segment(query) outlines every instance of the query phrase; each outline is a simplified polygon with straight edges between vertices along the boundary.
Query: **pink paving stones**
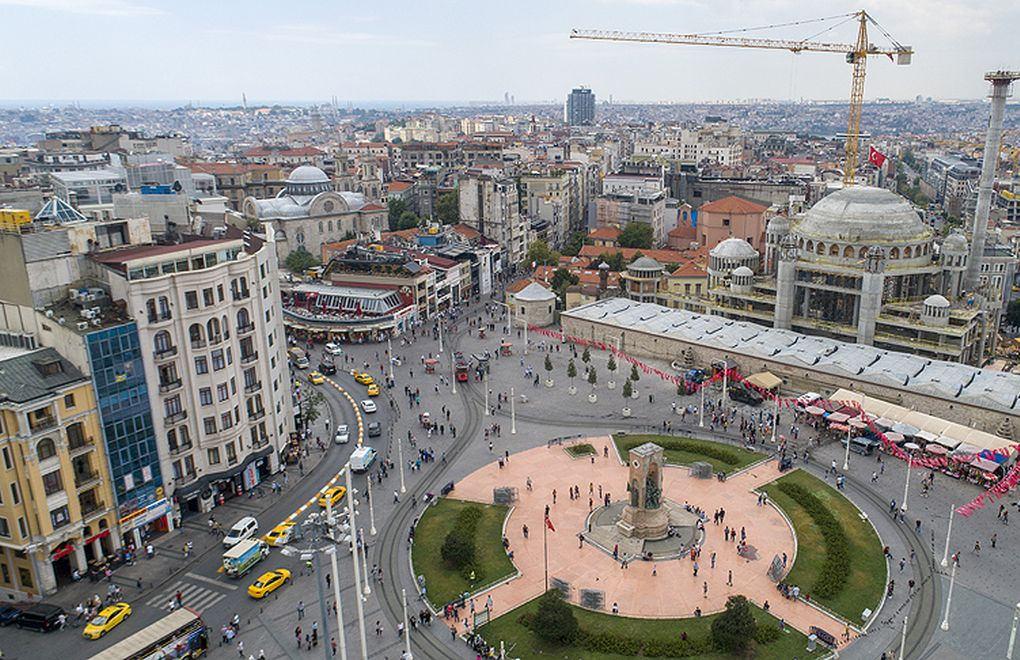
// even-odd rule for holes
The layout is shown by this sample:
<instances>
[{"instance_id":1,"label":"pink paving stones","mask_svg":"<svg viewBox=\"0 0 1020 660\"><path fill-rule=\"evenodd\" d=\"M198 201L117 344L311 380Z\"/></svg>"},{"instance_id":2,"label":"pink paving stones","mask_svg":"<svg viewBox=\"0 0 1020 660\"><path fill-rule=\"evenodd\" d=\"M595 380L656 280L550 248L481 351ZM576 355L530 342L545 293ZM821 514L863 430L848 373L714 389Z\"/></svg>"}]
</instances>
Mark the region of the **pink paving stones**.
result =
<instances>
[{"instance_id":1,"label":"pink paving stones","mask_svg":"<svg viewBox=\"0 0 1020 660\"><path fill-rule=\"evenodd\" d=\"M458 483L452 497L490 503L494 487L509 486L518 488L519 499L508 518L506 531L521 577L489 590L493 600L493 618L545 592L542 528L546 505L556 531L547 531L549 576L570 583L570 601L577 604L580 589L603 590L607 611L617 602L621 615L645 618L679 618L692 616L697 607L705 614L723 610L728 595L742 594L760 606L767 600L773 614L804 633L813 625L838 635L844 628L844 623L806 604L782 598L766 574L773 556L787 554L791 566L797 552L793 531L780 513L770 506L758 507L755 489L781 476L773 460L725 481L692 479L685 468L666 467L663 471L663 496L681 504L688 503L710 513L696 578L690 558L658 562L632 561L625 569L609 555L577 540L589 512L589 483L597 504L599 485L613 500L626 499L627 467L621 463L609 435L586 439L596 448L596 462L573 460L562 447L541 447L514 454L501 471L495 462L477 470ZM735 530L738 542L741 527L746 530L747 542L756 549L759 559L750 561L738 556L736 542L723 540L726 525ZM710 514L721 507L727 511L722 525L714 525ZM569 499L569 488L580 487L580 498ZM528 525L529 539L523 537L522 526ZM603 458L604 447L609 447L610 459ZM711 553L716 553L715 567L711 568ZM530 476L533 490L525 488ZM732 587L727 584L732 573Z\"/></svg>"}]
</instances>

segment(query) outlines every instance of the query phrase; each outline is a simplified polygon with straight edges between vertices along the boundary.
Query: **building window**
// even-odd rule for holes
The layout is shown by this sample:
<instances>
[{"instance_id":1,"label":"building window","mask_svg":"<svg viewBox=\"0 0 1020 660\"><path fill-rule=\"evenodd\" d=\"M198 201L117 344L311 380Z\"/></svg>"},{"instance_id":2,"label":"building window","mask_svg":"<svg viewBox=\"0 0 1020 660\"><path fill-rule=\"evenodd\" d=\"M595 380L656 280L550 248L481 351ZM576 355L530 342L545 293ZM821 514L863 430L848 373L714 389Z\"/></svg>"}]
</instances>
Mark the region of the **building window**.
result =
<instances>
[{"instance_id":1,"label":"building window","mask_svg":"<svg viewBox=\"0 0 1020 660\"><path fill-rule=\"evenodd\" d=\"M217 294L217 298L219 302L224 302L224 289L222 284L218 284L216 288Z\"/></svg>"},{"instance_id":2,"label":"building window","mask_svg":"<svg viewBox=\"0 0 1020 660\"><path fill-rule=\"evenodd\" d=\"M7 538L11 537L10 531L9 524L6 518L0 517L0 536ZM4 565L4 581L6 582L10 581L7 575L6 565Z\"/></svg>"},{"instance_id":3,"label":"building window","mask_svg":"<svg viewBox=\"0 0 1020 660\"><path fill-rule=\"evenodd\" d=\"M220 402L227 400L230 396L229 392L229 388L227 383L221 383L217 385L217 397Z\"/></svg>"},{"instance_id":4,"label":"building window","mask_svg":"<svg viewBox=\"0 0 1020 660\"><path fill-rule=\"evenodd\" d=\"M201 405L211 405L213 402L212 396L211 389L207 387L203 388L200 388L199 392L200 400Z\"/></svg>"},{"instance_id":5,"label":"building window","mask_svg":"<svg viewBox=\"0 0 1020 660\"><path fill-rule=\"evenodd\" d=\"M161 329L154 337L154 348L155 352L160 354L168 352L171 348L171 335L166 331Z\"/></svg>"},{"instance_id":6,"label":"building window","mask_svg":"<svg viewBox=\"0 0 1020 660\"><path fill-rule=\"evenodd\" d=\"M6 470L10 470L13 469L13 463L12 458L9 447L3 447L2 450L4 465Z\"/></svg>"},{"instance_id":7,"label":"building window","mask_svg":"<svg viewBox=\"0 0 1020 660\"><path fill-rule=\"evenodd\" d=\"M52 495L63 490L62 480L60 475L60 471L58 470L43 475L42 480L44 487L44 491L47 496Z\"/></svg>"},{"instance_id":8,"label":"building window","mask_svg":"<svg viewBox=\"0 0 1020 660\"><path fill-rule=\"evenodd\" d=\"M187 291L185 294L186 304L186 308L189 310L198 309L198 303L197 291Z\"/></svg>"},{"instance_id":9,"label":"building window","mask_svg":"<svg viewBox=\"0 0 1020 660\"><path fill-rule=\"evenodd\" d=\"M218 349L211 352L213 370L218 371L224 369L226 365L224 357L224 352L222 349Z\"/></svg>"},{"instance_id":10,"label":"building window","mask_svg":"<svg viewBox=\"0 0 1020 660\"><path fill-rule=\"evenodd\" d=\"M195 323L189 326L189 338L193 348L201 348L204 344L204 334L202 325L198 323Z\"/></svg>"},{"instance_id":11,"label":"building window","mask_svg":"<svg viewBox=\"0 0 1020 660\"><path fill-rule=\"evenodd\" d=\"M206 307L214 305L215 303L213 292L213 288L204 288L203 291L203 302Z\"/></svg>"},{"instance_id":12,"label":"building window","mask_svg":"<svg viewBox=\"0 0 1020 660\"><path fill-rule=\"evenodd\" d=\"M207 374L209 371L207 358L204 356L194 357L195 368L196 374Z\"/></svg>"},{"instance_id":13,"label":"building window","mask_svg":"<svg viewBox=\"0 0 1020 660\"><path fill-rule=\"evenodd\" d=\"M70 523L70 518L68 508L66 505L50 512L51 520L54 529L62 527Z\"/></svg>"},{"instance_id":14,"label":"building window","mask_svg":"<svg viewBox=\"0 0 1020 660\"><path fill-rule=\"evenodd\" d=\"M37 444L36 450L39 462L54 457L56 454L56 449L54 441L50 438L45 438Z\"/></svg>"},{"instance_id":15,"label":"building window","mask_svg":"<svg viewBox=\"0 0 1020 660\"><path fill-rule=\"evenodd\" d=\"M19 567L18 569L19 581L20 585L25 588L34 588L34 584L30 570L24 567Z\"/></svg>"},{"instance_id":16,"label":"building window","mask_svg":"<svg viewBox=\"0 0 1020 660\"><path fill-rule=\"evenodd\" d=\"M220 463L220 454L218 448L210 448L207 453L208 457L208 463L211 465L216 465Z\"/></svg>"},{"instance_id":17,"label":"building window","mask_svg":"<svg viewBox=\"0 0 1020 660\"><path fill-rule=\"evenodd\" d=\"M230 411L221 414L221 429L230 429L233 425L233 420Z\"/></svg>"},{"instance_id":18,"label":"building window","mask_svg":"<svg viewBox=\"0 0 1020 660\"><path fill-rule=\"evenodd\" d=\"M235 442L231 441L225 445L228 463L229 464L233 464L237 462L237 457L236 448L234 443Z\"/></svg>"},{"instance_id":19,"label":"building window","mask_svg":"<svg viewBox=\"0 0 1020 660\"><path fill-rule=\"evenodd\" d=\"M217 432L216 423L215 417L206 417L203 421L204 426L204 430L206 434L214 434Z\"/></svg>"},{"instance_id":20,"label":"building window","mask_svg":"<svg viewBox=\"0 0 1020 660\"><path fill-rule=\"evenodd\" d=\"M179 395L175 395L164 400L164 408L166 416L169 417L181 413L182 411L181 403Z\"/></svg>"},{"instance_id":21,"label":"building window","mask_svg":"<svg viewBox=\"0 0 1020 660\"><path fill-rule=\"evenodd\" d=\"M168 298L162 295L158 300L159 314L159 320L167 320L171 318L171 313Z\"/></svg>"},{"instance_id":22,"label":"building window","mask_svg":"<svg viewBox=\"0 0 1020 660\"><path fill-rule=\"evenodd\" d=\"M72 409L76 407L75 397L73 393L69 393L64 396L64 402L65 408Z\"/></svg>"},{"instance_id":23,"label":"building window","mask_svg":"<svg viewBox=\"0 0 1020 660\"><path fill-rule=\"evenodd\" d=\"M29 533L25 518L20 516L18 519L18 526L21 537L27 539L29 538Z\"/></svg>"}]
</instances>

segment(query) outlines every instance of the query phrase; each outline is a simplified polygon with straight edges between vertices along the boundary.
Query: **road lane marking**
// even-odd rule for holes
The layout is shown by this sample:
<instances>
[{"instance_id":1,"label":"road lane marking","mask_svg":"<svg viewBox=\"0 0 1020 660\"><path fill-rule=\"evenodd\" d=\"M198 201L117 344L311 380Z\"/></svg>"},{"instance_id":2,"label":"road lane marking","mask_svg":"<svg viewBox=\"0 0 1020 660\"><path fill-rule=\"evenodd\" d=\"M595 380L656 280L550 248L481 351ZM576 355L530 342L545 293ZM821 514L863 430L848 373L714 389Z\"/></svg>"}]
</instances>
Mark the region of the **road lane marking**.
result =
<instances>
[{"instance_id":1,"label":"road lane marking","mask_svg":"<svg viewBox=\"0 0 1020 660\"><path fill-rule=\"evenodd\" d=\"M235 585L228 584L213 578L190 572L184 574L190 578L206 582L230 590L235 590L239 587Z\"/></svg>"}]
</instances>

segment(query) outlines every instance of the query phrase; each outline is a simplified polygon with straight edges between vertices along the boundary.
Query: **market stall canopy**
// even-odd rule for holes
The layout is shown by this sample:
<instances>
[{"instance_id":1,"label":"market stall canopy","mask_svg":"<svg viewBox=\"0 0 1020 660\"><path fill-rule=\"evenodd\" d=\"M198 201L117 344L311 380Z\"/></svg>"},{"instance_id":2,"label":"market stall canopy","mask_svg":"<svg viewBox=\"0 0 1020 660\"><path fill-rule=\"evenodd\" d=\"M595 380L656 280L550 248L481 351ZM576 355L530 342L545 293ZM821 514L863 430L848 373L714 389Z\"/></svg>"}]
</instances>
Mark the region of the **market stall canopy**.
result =
<instances>
[{"instance_id":1,"label":"market stall canopy","mask_svg":"<svg viewBox=\"0 0 1020 660\"><path fill-rule=\"evenodd\" d=\"M947 455L949 450L945 447L939 444L933 442L928 444L925 448L926 451L934 455Z\"/></svg>"},{"instance_id":2,"label":"market stall canopy","mask_svg":"<svg viewBox=\"0 0 1020 660\"><path fill-rule=\"evenodd\" d=\"M991 473L996 471L999 467L998 463L978 457L976 457L968 464L982 471Z\"/></svg>"},{"instance_id":3,"label":"market stall canopy","mask_svg":"<svg viewBox=\"0 0 1020 660\"><path fill-rule=\"evenodd\" d=\"M907 442L903 444L903 448L907 450L915 451L921 448L917 443L911 442Z\"/></svg>"},{"instance_id":4,"label":"market stall canopy","mask_svg":"<svg viewBox=\"0 0 1020 660\"><path fill-rule=\"evenodd\" d=\"M763 371L749 376L744 381L760 389L773 392L779 389L783 382L780 378L768 371Z\"/></svg>"},{"instance_id":5,"label":"market stall canopy","mask_svg":"<svg viewBox=\"0 0 1020 660\"><path fill-rule=\"evenodd\" d=\"M909 424L903 422L899 422L892 427L892 431L902 434L902 435L911 437L915 436L921 430Z\"/></svg>"},{"instance_id":6,"label":"market stall canopy","mask_svg":"<svg viewBox=\"0 0 1020 660\"><path fill-rule=\"evenodd\" d=\"M904 436L899 433L890 431L884 434L886 439L890 442L898 444L904 440Z\"/></svg>"},{"instance_id":7,"label":"market stall canopy","mask_svg":"<svg viewBox=\"0 0 1020 660\"><path fill-rule=\"evenodd\" d=\"M812 405L808 405L810 406L805 407L804 411L808 414L813 416L817 416L821 415L825 412L822 408Z\"/></svg>"},{"instance_id":8,"label":"market stall canopy","mask_svg":"<svg viewBox=\"0 0 1020 660\"><path fill-rule=\"evenodd\" d=\"M927 442L935 442L939 436L936 434L922 429L917 434L916 432L915 437L919 438Z\"/></svg>"},{"instance_id":9,"label":"market stall canopy","mask_svg":"<svg viewBox=\"0 0 1020 660\"><path fill-rule=\"evenodd\" d=\"M845 413L840 412L836 412L828 415L827 420L832 423L837 424L842 424L848 421L850 417Z\"/></svg>"}]
</instances>

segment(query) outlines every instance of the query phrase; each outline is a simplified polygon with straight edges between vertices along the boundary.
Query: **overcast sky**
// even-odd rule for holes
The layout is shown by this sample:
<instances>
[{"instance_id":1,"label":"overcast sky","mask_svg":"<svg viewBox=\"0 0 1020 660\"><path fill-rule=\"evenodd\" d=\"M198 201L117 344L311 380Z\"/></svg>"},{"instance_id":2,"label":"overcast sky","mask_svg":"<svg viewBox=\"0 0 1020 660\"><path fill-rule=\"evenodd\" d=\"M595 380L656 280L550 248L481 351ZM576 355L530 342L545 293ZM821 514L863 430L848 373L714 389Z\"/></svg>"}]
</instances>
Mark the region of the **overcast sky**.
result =
<instances>
[{"instance_id":1,"label":"overcast sky","mask_svg":"<svg viewBox=\"0 0 1020 660\"><path fill-rule=\"evenodd\" d=\"M518 101L561 100L572 85L589 85L600 99L647 101L700 101L769 98L835 99L848 97L850 69L841 55L686 46L602 43L567 39L572 27L694 33L758 26L842 14L864 6L900 43L915 47L914 64L901 68L880 57L870 61L865 97L913 98L917 94L939 98L977 98L987 94L982 75L990 69L1020 69L1020 3L1015 0L899 0L843 2L791 0L349 0L0 0L5 56L0 59L0 87L3 99L239 100L244 91L250 102L273 100L399 100L432 101L501 100L507 91ZM827 24L811 24L754 34L803 39ZM856 29L848 23L824 35L829 41L852 42ZM872 29L871 41L885 46L884 36Z\"/></svg>"}]
</instances>

